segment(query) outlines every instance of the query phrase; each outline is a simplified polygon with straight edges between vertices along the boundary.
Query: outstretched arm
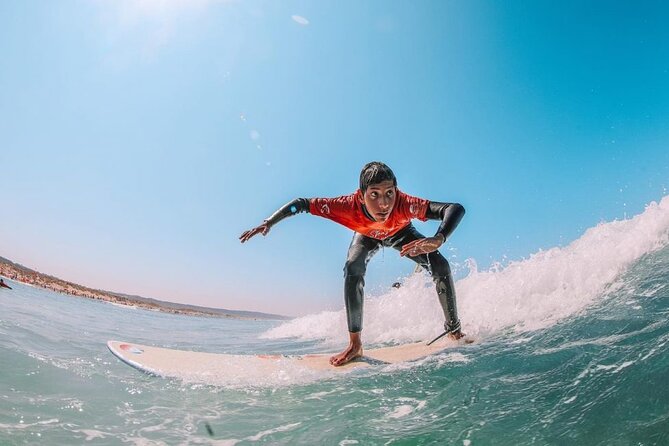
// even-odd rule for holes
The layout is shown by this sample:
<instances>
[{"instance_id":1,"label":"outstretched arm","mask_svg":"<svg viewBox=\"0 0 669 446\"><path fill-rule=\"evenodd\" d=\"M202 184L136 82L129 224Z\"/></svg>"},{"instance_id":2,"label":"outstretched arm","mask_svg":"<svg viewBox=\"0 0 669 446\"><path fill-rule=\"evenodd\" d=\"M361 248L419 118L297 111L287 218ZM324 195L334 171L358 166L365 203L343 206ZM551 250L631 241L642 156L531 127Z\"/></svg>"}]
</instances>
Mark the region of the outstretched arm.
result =
<instances>
[{"instance_id":1,"label":"outstretched arm","mask_svg":"<svg viewBox=\"0 0 669 446\"><path fill-rule=\"evenodd\" d=\"M244 232L239 238L242 244L254 236L260 233L265 237L269 231L275 224L289 216L304 212L309 212L309 200L304 198L298 198L288 203L283 206L257 227L251 229Z\"/></svg>"},{"instance_id":2,"label":"outstretched arm","mask_svg":"<svg viewBox=\"0 0 669 446\"><path fill-rule=\"evenodd\" d=\"M464 207L458 203L452 203L430 202L425 216L429 219L441 220L441 223L435 235L435 236L413 241L403 246L400 255L405 255L414 256L435 251L442 245L455 229L461 220L465 213Z\"/></svg>"}]
</instances>

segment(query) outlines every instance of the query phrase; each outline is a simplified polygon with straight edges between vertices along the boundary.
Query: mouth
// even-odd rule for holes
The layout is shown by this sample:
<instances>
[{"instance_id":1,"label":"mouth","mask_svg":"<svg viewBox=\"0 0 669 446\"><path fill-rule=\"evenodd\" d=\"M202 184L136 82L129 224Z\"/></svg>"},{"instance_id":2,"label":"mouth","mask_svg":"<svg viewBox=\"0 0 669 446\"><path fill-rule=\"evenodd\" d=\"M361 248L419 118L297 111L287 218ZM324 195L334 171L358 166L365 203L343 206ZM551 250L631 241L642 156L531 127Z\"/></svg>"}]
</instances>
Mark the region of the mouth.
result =
<instances>
[{"instance_id":1,"label":"mouth","mask_svg":"<svg viewBox=\"0 0 669 446\"><path fill-rule=\"evenodd\" d=\"M388 212L382 212L376 214L377 220L382 220L382 221L387 219L390 213Z\"/></svg>"}]
</instances>

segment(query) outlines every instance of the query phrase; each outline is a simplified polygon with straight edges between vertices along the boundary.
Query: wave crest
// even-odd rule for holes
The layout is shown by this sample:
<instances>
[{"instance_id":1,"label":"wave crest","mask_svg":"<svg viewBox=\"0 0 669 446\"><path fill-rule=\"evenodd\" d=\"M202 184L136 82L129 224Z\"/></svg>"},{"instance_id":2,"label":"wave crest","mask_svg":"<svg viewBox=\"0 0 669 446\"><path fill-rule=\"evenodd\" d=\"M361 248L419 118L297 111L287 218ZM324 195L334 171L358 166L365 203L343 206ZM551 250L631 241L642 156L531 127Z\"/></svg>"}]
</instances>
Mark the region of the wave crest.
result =
<instances>
[{"instance_id":1,"label":"wave crest","mask_svg":"<svg viewBox=\"0 0 669 446\"><path fill-rule=\"evenodd\" d=\"M456 283L458 309L465 333L478 337L485 337L510 329L520 332L547 328L572 315L579 313L619 285L616 280L628 267L644 255L669 244L669 195L658 202L651 202L641 214L628 219L602 223L585 231L581 237L564 247L556 247L533 254L527 259L511 262L503 267L496 265L488 271L477 271L475 261L469 260L470 274ZM423 340L439 333L443 324L443 316L432 282L426 274L415 274L404 278L402 287L379 295L366 297L364 313L364 339L367 344L402 343ZM321 341L325 347L340 345L347 331L345 309L336 312L328 311L293 319L263 333L262 338L292 338Z\"/></svg>"}]
</instances>

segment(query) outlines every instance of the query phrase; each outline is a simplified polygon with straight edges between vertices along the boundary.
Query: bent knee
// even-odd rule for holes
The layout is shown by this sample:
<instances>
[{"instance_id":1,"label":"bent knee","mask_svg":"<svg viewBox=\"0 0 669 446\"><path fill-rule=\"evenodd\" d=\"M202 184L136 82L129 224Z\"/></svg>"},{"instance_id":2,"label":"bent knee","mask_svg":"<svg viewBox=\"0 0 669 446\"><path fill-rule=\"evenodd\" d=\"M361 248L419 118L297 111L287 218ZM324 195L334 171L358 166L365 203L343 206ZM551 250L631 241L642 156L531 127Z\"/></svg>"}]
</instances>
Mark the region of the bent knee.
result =
<instances>
[{"instance_id":1,"label":"bent knee","mask_svg":"<svg viewBox=\"0 0 669 446\"><path fill-rule=\"evenodd\" d=\"M429 265L432 277L447 277L451 275L451 271L450 266L448 262L442 255L437 253L437 255L433 256L429 256Z\"/></svg>"},{"instance_id":2,"label":"bent knee","mask_svg":"<svg viewBox=\"0 0 669 446\"><path fill-rule=\"evenodd\" d=\"M364 276L366 270L366 266L364 261L360 262L361 261L346 261L344 268L344 277L353 276Z\"/></svg>"}]
</instances>

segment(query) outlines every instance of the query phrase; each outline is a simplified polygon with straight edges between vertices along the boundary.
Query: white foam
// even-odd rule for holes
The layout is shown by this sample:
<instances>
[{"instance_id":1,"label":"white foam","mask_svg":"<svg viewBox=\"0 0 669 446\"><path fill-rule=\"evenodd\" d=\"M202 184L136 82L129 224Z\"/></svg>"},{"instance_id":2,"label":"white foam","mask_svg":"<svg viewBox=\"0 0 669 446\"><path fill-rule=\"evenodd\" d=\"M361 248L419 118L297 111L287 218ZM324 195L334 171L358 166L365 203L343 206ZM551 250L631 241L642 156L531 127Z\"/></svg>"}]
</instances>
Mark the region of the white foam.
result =
<instances>
[{"instance_id":1,"label":"white foam","mask_svg":"<svg viewBox=\"0 0 669 446\"><path fill-rule=\"evenodd\" d=\"M641 214L629 219L602 223L589 229L578 239L564 247L557 247L535 253L528 258L510 263L504 267L497 266L487 271L477 271L473 260L469 260L470 274L456 284L459 312L465 333L482 338L510 327L518 332L527 332L551 326L567 317L578 313L603 297L619 275L643 255L667 245L669 238L669 195L657 203L652 201ZM418 274L405 278L402 288L390 290L383 295L366 297L364 319L364 339L366 343L402 343L426 339L438 333L444 318L438 303L433 284L426 275ZM343 309L336 312L322 312L288 321L264 333L263 338L297 338L303 340L322 340L324 347L340 346L347 340L346 315Z\"/></svg>"},{"instance_id":2,"label":"white foam","mask_svg":"<svg viewBox=\"0 0 669 446\"><path fill-rule=\"evenodd\" d=\"M426 406L426 401L422 400L419 400L412 398L401 397L397 399L398 402L403 403L395 407L390 413L386 414L386 418L396 419L404 417L412 413L412 412L421 410Z\"/></svg>"},{"instance_id":3,"label":"white foam","mask_svg":"<svg viewBox=\"0 0 669 446\"><path fill-rule=\"evenodd\" d=\"M563 404L569 404L571 403L577 399L577 395L575 395L563 401Z\"/></svg>"},{"instance_id":4,"label":"white foam","mask_svg":"<svg viewBox=\"0 0 669 446\"><path fill-rule=\"evenodd\" d=\"M90 429L81 429L79 430L73 430L73 432L78 433L82 433L87 436L86 437L84 441L88 442L91 441L98 439L103 439L109 436L110 436L110 434L98 430Z\"/></svg>"},{"instance_id":5,"label":"white foam","mask_svg":"<svg viewBox=\"0 0 669 446\"><path fill-rule=\"evenodd\" d=\"M263 437L279 432L284 432L289 431L294 429L302 423L298 422L296 423L288 424L271 429L260 432L255 435L247 437L246 440L253 441L260 441Z\"/></svg>"}]
</instances>

